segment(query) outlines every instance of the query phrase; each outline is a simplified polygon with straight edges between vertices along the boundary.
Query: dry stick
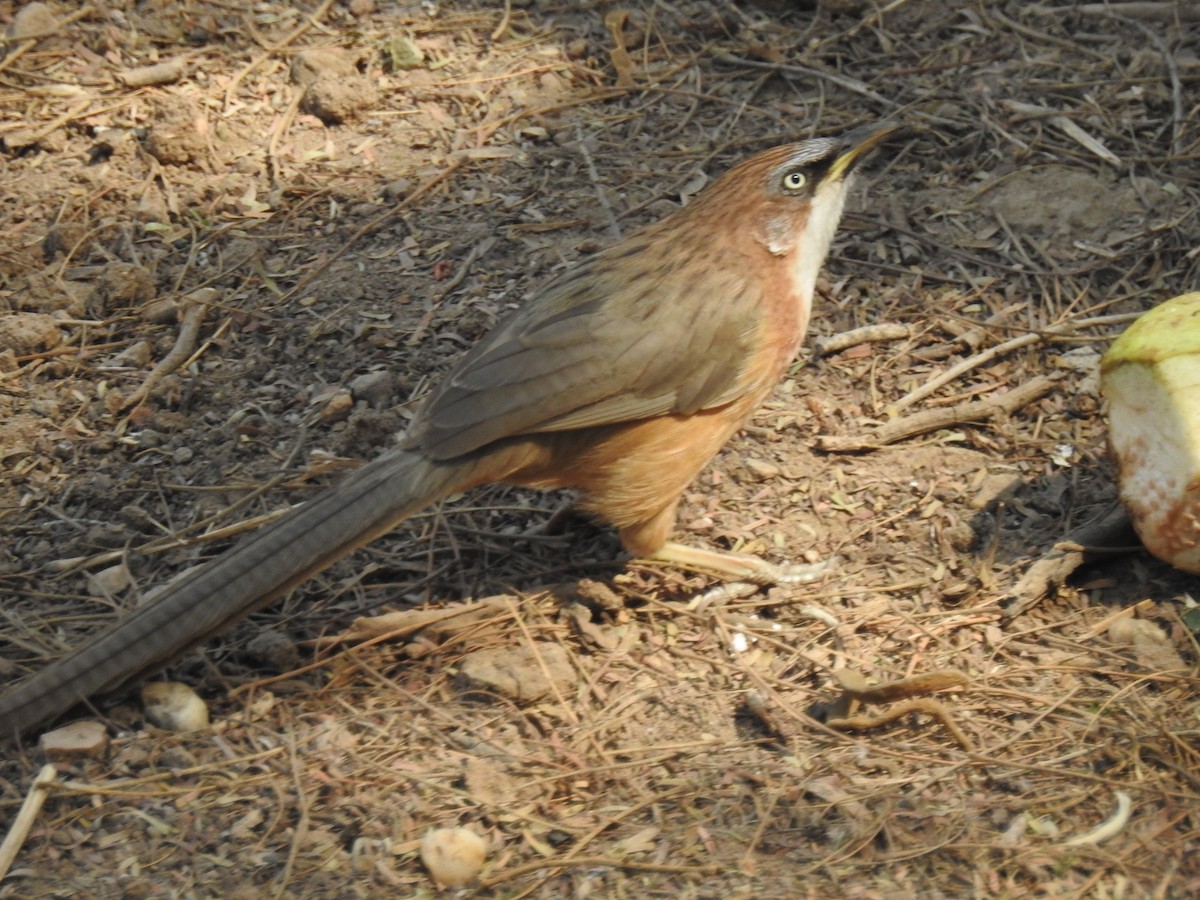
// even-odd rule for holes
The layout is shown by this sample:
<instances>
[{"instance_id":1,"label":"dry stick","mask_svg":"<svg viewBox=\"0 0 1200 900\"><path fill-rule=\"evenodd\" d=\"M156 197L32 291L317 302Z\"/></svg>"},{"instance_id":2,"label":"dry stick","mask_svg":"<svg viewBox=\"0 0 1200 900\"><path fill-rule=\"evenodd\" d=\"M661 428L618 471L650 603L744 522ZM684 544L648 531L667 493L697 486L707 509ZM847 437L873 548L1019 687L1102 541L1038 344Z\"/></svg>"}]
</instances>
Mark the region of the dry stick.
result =
<instances>
[{"instance_id":1,"label":"dry stick","mask_svg":"<svg viewBox=\"0 0 1200 900\"><path fill-rule=\"evenodd\" d=\"M30 145L35 144L68 122L86 115L95 115L97 111L88 112L88 108L93 103L90 98L77 103L70 109L56 117L21 140Z\"/></svg>"},{"instance_id":2,"label":"dry stick","mask_svg":"<svg viewBox=\"0 0 1200 900\"><path fill-rule=\"evenodd\" d=\"M1083 846L1101 843L1119 834L1126 826L1130 817L1132 806L1131 798L1124 791L1114 791L1114 796L1117 802L1117 808L1109 819L1089 831L1068 839L1064 842L1064 846Z\"/></svg>"},{"instance_id":3,"label":"dry stick","mask_svg":"<svg viewBox=\"0 0 1200 900\"><path fill-rule=\"evenodd\" d=\"M1036 12L1050 13L1067 11L1071 14L1117 15L1153 19L1170 22L1177 20L1192 21L1200 21L1200 7L1175 0L1168 2L1150 2L1150 0L1134 0L1134 2L1090 3L1065 8L1043 7L1033 7Z\"/></svg>"},{"instance_id":4,"label":"dry stick","mask_svg":"<svg viewBox=\"0 0 1200 900\"><path fill-rule=\"evenodd\" d=\"M889 109L897 108L898 104L872 90L864 83L855 79L818 69L792 64L773 63L747 59L726 53L718 53L715 57L715 61L740 66L775 71L823 80L865 97Z\"/></svg>"},{"instance_id":5,"label":"dry stick","mask_svg":"<svg viewBox=\"0 0 1200 900\"><path fill-rule=\"evenodd\" d=\"M11 37L0 34L0 46L8 42L19 41L18 47L0 59L0 71L4 70L35 46L38 40L48 37L61 34L65 26L69 25L93 12L93 8L89 5L85 5L70 15L56 22L54 28L48 31L22 35L18 37Z\"/></svg>"},{"instance_id":6,"label":"dry stick","mask_svg":"<svg viewBox=\"0 0 1200 900\"><path fill-rule=\"evenodd\" d=\"M617 75L616 84L617 89L633 89L636 83L633 74L634 65L624 41L623 29L629 17L629 10L618 8L607 13L604 18L604 24L609 30L612 41L612 46L609 50L610 61Z\"/></svg>"},{"instance_id":7,"label":"dry stick","mask_svg":"<svg viewBox=\"0 0 1200 900\"><path fill-rule=\"evenodd\" d=\"M467 255L457 267L454 275L442 284L438 293L432 300L427 311L423 315L406 341L408 345L415 346L423 340L433 320L434 314L446 299L465 279L476 262L491 249L495 242L495 237L488 237L470 247Z\"/></svg>"},{"instance_id":8,"label":"dry stick","mask_svg":"<svg viewBox=\"0 0 1200 900\"><path fill-rule=\"evenodd\" d=\"M49 788L56 779L58 769L52 764L46 764L40 770L6 836L0 847L0 880L3 880L8 873L20 849L23 845L49 793Z\"/></svg>"},{"instance_id":9,"label":"dry stick","mask_svg":"<svg viewBox=\"0 0 1200 900\"><path fill-rule=\"evenodd\" d=\"M564 695L558 682L554 679L527 623L521 614L520 604L513 602L512 598L505 598L505 605L512 620L520 631L542 674L550 688L560 708L563 717L567 719L570 725L577 727L580 723L575 710Z\"/></svg>"},{"instance_id":10,"label":"dry stick","mask_svg":"<svg viewBox=\"0 0 1200 900\"><path fill-rule=\"evenodd\" d=\"M372 625L373 621L400 617L412 611L406 611L373 617L361 617L351 624L350 630L338 635L304 641L303 645L321 649L351 641L355 642L353 646L345 647L328 656L323 656L286 672L260 678L227 691L227 696L231 698L329 666L336 659L347 658L356 666L398 691L402 690L356 656L357 652L382 643L392 643L398 638L419 632L431 626L448 623L457 618L464 618L476 613L509 613L509 597L498 596L471 603L463 603L444 611L434 610L429 617L387 629ZM475 617L467 621L467 627L483 624L483 617ZM357 633L354 629L365 626L363 631ZM405 693L406 699L415 699ZM524 600L537 599L525 596Z\"/></svg>"},{"instance_id":11,"label":"dry stick","mask_svg":"<svg viewBox=\"0 0 1200 900\"><path fill-rule=\"evenodd\" d=\"M604 857L593 857L583 856L581 851L604 832L645 809L667 801L684 793L685 787L676 787L613 813L578 839L572 849L559 859L528 863L495 873L480 882L481 887L492 886L528 871L535 871L548 867L556 868L573 867L578 859L586 864L607 864L618 868L647 869L654 864L615 860ZM513 896L513 900L518 900L529 895L549 879L544 879L528 889ZM688 871L701 871L700 867L689 867ZM413 775L405 772L405 777L412 779Z\"/></svg>"},{"instance_id":12,"label":"dry stick","mask_svg":"<svg viewBox=\"0 0 1200 900\"><path fill-rule=\"evenodd\" d=\"M287 301L309 285L317 276L345 254L361 239L397 216L421 197L448 178L469 160L464 154L457 154L451 158L448 166L436 175L432 177L398 204L382 212L367 222L349 237L332 255L325 259L322 266L316 266L293 287L280 298L281 302Z\"/></svg>"},{"instance_id":13,"label":"dry stick","mask_svg":"<svg viewBox=\"0 0 1200 900\"><path fill-rule=\"evenodd\" d=\"M963 423L989 419L1001 414L1011 415L1053 387L1055 382L1049 376L1040 376L1003 394L983 400L964 403L947 408L923 411L889 423L866 435L830 435L817 437L817 447L826 452L851 452L875 449L913 436Z\"/></svg>"},{"instance_id":14,"label":"dry stick","mask_svg":"<svg viewBox=\"0 0 1200 900\"><path fill-rule=\"evenodd\" d=\"M304 97L305 90L297 85L293 90L293 94L286 107L272 129L267 149L270 168L271 183L275 186L279 184L281 176L278 155L278 148L284 134L289 130Z\"/></svg>"},{"instance_id":15,"label":"dry stick","mask_svg":"<svg viewBox=\"0 0 1200 900\"><path fill-rule=\"evenodd\" d=\"M999 356L1020 348L1040 341L1044 338L1063 336L1088 327L1121 323L1129 321L1141 314L1120 314L1118 315L1096 317L1050 326L1039 332L1022 335L977 354L944 371L928 382L889 406L889 412L898 412L919 401L968 371L981 366Z\"/></svg>"},{"instance_id":16,"label":"dry stick","mask_svg":"<svg viewBox=\"0 0 1200 900\"><path fill-rule=\"evenodd\" d=\"M1045 119L1094 155L1114 166L1121 166L1121 160L1098 140L1086 132L1060 111L1040 105L1014 100L1002 101L1002 106L1011 112L1026 118Z\"/></svg>"},{"instance_id":17,"label":"dry stick","mask_svg":"<svg viewBox=\"0 0 1200 900\"><path fill-rule=\"evenodd\" d=\"M187 67L191 59L198 55L200 50L189 54L185 54L157 64L140 67L119 72L116 77L127 87L139 87L174 82L187 73Z\"/></svg>"},{"instance_id":18,"label":"dry stick","mask_svg":"<svg viewBox=\"0 0 1200 900\"><path fill-rule=\"evenodd\" d=\"M562 858L537 860L503 869L491 874L480 882L481 887L493 887L521 876L547 869L558 869L582 867L613 868L639 872L656 872L678 874L715 875L721 872L722 866L716 863L693 865L666 864L639 862L626 859L617 859L601 856L577 856Z\"/></svg>"},{"instance_id":19,"label":"dry stick","mask_svg":"<svg viewBox=\"0 0 1200 900\"><path fill-rule=\"evenodd\" d=\"M909 326L898 323L879 323L865 326L814 340L814 352L819 356L827 356L858 345L866 343L901 340L912 336L914 330Z\"/></svg>"},{"instance_id":20,"label":"dry stick","mask_svg":"<svg viewBox=\"0 0 1200 900\"><path fill-rule=\"evenodd\" d=\"M1172 86L1172 153L1178 155L1182 153L1182 132L1184 116L1181 81L1178 66L1175 58L1159 35L1136 19L1115 15L1117 20L1133 26L1143 32L1154 45L1164 60Z\"/></svg>"},{"instance_id":21,"label":"dry stick","mask_svg":"<svg viewBox=\"0 0 1200 900\"><path fill-rule=\"evenodd\" d=\"M1146 599L1112 613L1091 626L1079 640L1080 643L1106 633L1115 622L1126 619L1131 619L1136 616L1143 617L1151 613L1154 604L1154 600Z\"/></svg>"},{"instance_id":22,"label":"dry stick","mask_svg":"<svg viewBox=\"0 0 1200 900\"><path fill-rule=\"evenodd\" d=\"M206 301L209 296L200 297L194 296L202 292L195 292L184 301L180 327L176 342L170 351L147 376L143 383L122 405L123 409L133 408L122 423L122 427L128 421L134 410L146 400L151 392L165 376L172 373L189 360L197 344L200 330L207 308ZM215 290L203 288L203 293L215 296Z\"/></svg>"},{"instance_id":23,"label":"dry stick","mask_svg":"<svg viewBox=\"0 0 1200 900\"><path fill-rule=\"evenodd\" d=\"M904 5L909 0L893 0L887 6L876 10L855 25L839 39L844 40L854 37L862 30L882 22L884 16ZM832 36L821 43L825 44L833 40L837 36Z\"/></svg>"},{"instance_id":24,"label":"dry stick","mask_svg":"<svg viewBox=\"0 0 1200 900\"><path fill-rule=\"evenodd\" d=\"M256 529L288 514L293 507L271 512L193 537L184 536L199 531L241 509L289 480L289 475L279 475L254 489L222 510L184 528L171 535L151 540L134 549L145 556L175 549L193 546ZM88 557L75 557L47 565L45 570L54 572L93 567L123 560L129 549L102 552ZM280 468L285 470L289 468L305 443L308 429L302 427L289 455L280 463Z\"/></svg>"},{"instance_id":25,"label":"dry stick","mask_svg":"<svg viewBox=\"0 0 1200 900\"><path fill-rule=\"evenodd\" d=\"M963 350L975 353L983 342L990 328L1001 324L1014 313L1027 307L1024 302L1018 302L1000 309L981 322L975 321L968 328L964 323L973 321L963 318L952 318L953 313L939 320L940 327L954 336L952 340L920 349L919 358L927 361L943 359Z\"/></svg>"},{"instance_id":26,"label":"dry stick","mask_svg":"<svg viewBox=\"0 0 1200 900\"><path fill-rule=\"evenodd\" d=\"M289 507L244 520L192 537L181 536L187 532L194 531L233 512L274 489L287 480L287 476L277 476L217 513L175 534L152 540L139 547L107 551L84 557L71 557L45 564L44 570L51 573L89 569L118 562L126 558L131 549L145 556L191 547L235 536L264 526L290 513L294 507Z\"/></svg>"},{"instance_id":27,"label":"dry stick","mask_svg":"<svg viewBox=\"0 0 1200 900\"><path fill-rule=\"evenodd\" d=\"M508 612L507 597L499 595L476 601L455 603L446 607L424 610L407 609L373 616L358 617L340 633L318 637L303 642L304 646L324 648L355 642L357 648L369 646L381 641L389 642L427 629L434 625L458 629L459 625L453 621L460 618L470 625L476 624L484 614L490 616ZM543 595L522 596L522 602L537 599Z\"/></svg>"},{"instance_id":28,"label":"dry stick","mask_svg":"<svg viewBox=\"0 0 1200 900\"><path fill-rule=\"evenodd\" d=\"M497 43L508 29L511 21L511 0L504 0L504 7L503 14L500 21L489 37L492 43Z\"/></svg>"},{"instance_id":29,"label":"dry stick","mask_svg":"<svg viewBox=\"0 0 1200 900\"><path fill-rule=\"evenodd\" d=\"M224 103L226 109L233 104L233 95L242 81L247 75L277 52L293 42L321 19L332 5L333 0L326 0L310 15L308 19L280 41L254 59L234 75L226 89Z\"/></svg>"},{"instance_id":30,"label":"dry stick","mask_svg":"<svg viewBox=\"0 0 1200 900\"><path fill-rule=\"evenodd\" d=\"M1096 60L1107 61L1109 57L1105 54L1069 40L1051 35L1044 30L1039 30L1022 24L1006 17L995 8L995 3L987 9L986 16L998 22L1005 27L1037 42L1060 47L1089 56ZM1043 12L1052 15L1059 11L1044 8Z\"/></svg>"},{"instance_id":31,"label":"dry stick","mask_svg":"<svg viewBox=\"0 0 1200 900\"><path fill-rule=\"evenodd\" d=\"M599 203L603 210L608 221L608 229L613 239L620 240L622 236L621 230L607 196L601 185L601 180L591 155L587 148L586 143L579 121L576 120L575 125L576 141L587 171L591 185Z\"/></svg>"},{"instance_id":32,"label":"dry stick","mask_svg":"<svg viewBox=\"0 0 1200 900\"><path fill-rule=\"evenodd\" d=\"M699 99L705 102L743 107L745 101L715 96L710 94L700 95L694 92L670 87L663 87L654 82L625 89L614 87L599 88L586 95L575 97L545 106L524 108L509 116L479 125L475 129L476 139L480 145L487 143L496 132L526 118L533 118L562 113L563 111L590 104L618 98L631 94L645 95L650 93ZM652 200L623 211L623 218L638 212ZM708 157L699 161L698 165L703 165L720 151L715 149ZM686 183L690 175L681 182ZM660 192L660 196L670 192Z\"/></svg>"},{"instance_id":33,"label":"dry stick","mask_svg":"<svg viewBox=\"0 0 1200 900\"><path fill-rule=\"evenodd\" d=\"M998 357L1025 346L1039 342L1043 337L1039 334L1026 334L987 349L943 371L926 383L892 404L887 404L890 412L897 413L920 401L967 372L983 365Z\"/></svg>"},{"instance_id":34,"label":"dry stick","mask_svg":"<svg viewBox=\"0 0 1200 900\"><path fill-rule=\"evenodd\" d=\"M311 804L305 792L304 780L302 776L296 737L296 731L293 727L287 733L287 743L290 772L296 796L297 817L292 827L292 837L282 871L275 880L273 898L277 900L283 896L294 873L297 858L309 832L311 822L310 813Z\"/></svg>"},{"instance_id":35,"label":"dry stick","mask_svg":"<svg viewBox=\"0 0 1200 900\"><path fill-rule=\"evenodd\" d=\"M1010 620L1032 608L1056 586L1060 585L1091 557L1110 548L1137 545L1131 524L1121 504L1117 503L1103 516L1073 530L1031 566L1009 593L1003 606L1003 619Z\"/></svg>"},{"instance_id":36,"label":"dry stick","mask_svg":"<svg viewBox=\"0 0 1200 900\"><path fill-rule=\"evenodd\" d=\"M998 209L994 209L990 211L1011 243L1012 250L1029 270L1036 270L1038 267L1026 251L1024 244ZM1030 240L1030 245L1037 249L1035 244Z\"/></svg>"}]
</instances>

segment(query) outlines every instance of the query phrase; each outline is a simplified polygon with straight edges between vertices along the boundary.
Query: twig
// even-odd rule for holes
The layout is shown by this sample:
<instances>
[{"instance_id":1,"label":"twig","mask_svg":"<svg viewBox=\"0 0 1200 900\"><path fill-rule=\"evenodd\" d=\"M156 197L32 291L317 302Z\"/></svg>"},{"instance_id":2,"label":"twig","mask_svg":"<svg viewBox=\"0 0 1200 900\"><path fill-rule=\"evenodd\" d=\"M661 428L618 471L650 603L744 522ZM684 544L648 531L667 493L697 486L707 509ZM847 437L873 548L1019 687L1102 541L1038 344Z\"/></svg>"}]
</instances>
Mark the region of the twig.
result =
<instances>
[{"instance_id":1,"label":"twig","mask_svg":"<svg viewBox=\"0 0 1200 900\"><path fill-rule=\"evenodd\" d=\"M129 87L139 87L176 81L186 73L190 60L197 55L199 51L176 57L164 62L119 72L116 77L125 85Z\"/></svg>"},{"instance_id":2,"label":"twig","mask_svg":"<svg viewBox=\"0 0 1200 900\"><path fill-rule=\"evenodd\" d=\"M898 412L925 398L966 372L979 367L1002 355L1048 338L1064 336L1088 327L1116 324L1129 321L1139 314L1121 314L1114 316L1094 317L1050 326L1040 331L1019 336L968 358L944 371L928 382L889 406L889 411Z\"/></svg>"},{"instance_id":3,"label":"twig","mask_svg":"<svg viewBox=\"0 0 1200 900\"><path fill-rule=\"evenodd\" d=\"M1121 160L1098 140L1086 132L1072 120L1057 110L1016 100L1006 100L1001 103L1008 110L1021 116L1046 119L1094 155L1113 166L1121 166Z\"/></svg>"},{"instance_id":4,"label":"twig","mask_svg":"<svg viewBox=\"0 0 1200 900\"><path fill-rule=\"evenodd\" d=\"M1200 21L1200 8L1194 4L1168 0L1164 2L1151 2L1151 0L1134 0L1134 2L1092 3L1066 7L1033 7L1032 11L1045 14L1056 14L1063 13L1093 15L1108 15L1117 14L1123 16L1144 18L1170 22L1178 20L1189 21Z\"/></svg>"},{"instance_id":5,"label":"twig","mask_svg":"<svg viewBox=\"0 0 1200 900\"><path fill-rule=\"evenodd\" d=\"M1142 32L1156 47L1163 59L1171 82L1172 110L1172 153L1177 155L1182 152L1182 133L1184 114L1181 79L1177 61L1160 36L1144 24L1136 19L1120 15L1112 15L1115 19L1133 26Z\"/></svg>"},{"instance_id":6,"label":"twig","mask_svg":"<svg viewBox=\"0 0 1200 900\"><path fill-rule=\"evenodd\" d=\"M488 237L471 246L465 259L457 266L454 274L442 284L439 292L430 302L428 308L406 340L408 346L415 346L421 343L430 327L435 313L446 299L465 279L476 262L491 249L495 241L495 237Z\"/></svg>"},{"instance_id":7,"label":"twig","mask_svg":"<svg viewBox=\"0 0 1200 900\"><path fill-rule=\"evenodd\" d=\"M1002 308L982 321L969 327L957 319L951 318L942 319L939 323L941 328L954 336L952 340L920 349L919 356L922 360L929 361L943 359L964 349L973 353L978 351L990 328L999 325L1015 312L1026 308L1026 303L1022 301Z\"/></svg>"},{"instance_id":8,"label":"twig","mask_svg":"<svg viewBox=\"0 0 1200 900\"><path fill-rule=\"evenodd\" d=\"M1045 29L1037 29L1024 25L1005 16L993 5L988 6L986 15L1000 24L1004 27L1035 41L1061 47L1070 51L1087 55L1096 60L1107 60L1106 56L1102 53L1082 45L1078 42L1057 37L1051 34ZM1064 10L1045 9L1041 11L1050 16L1060 16Z\"/></svg>"},{"instance_id":9,"label":"twig","mask_svg":"<svg viewBox=\"0 0 1200 900\"><path fill-rule=\"evenodd\" d=\"M882 9L876 9L871 15L867 16L855 25L838 40L844 40L853 37L864 29L880 23L885 15L904 5L909 0L894 0ZM830 41L832 37L827 39L823 43Z\"/></svg>"},{"instance_id":10,"label":"twig","mask_svg":"<svg viewBox=\"0 0 1200 900\"><path fill-rule=\"evenodd\" d=\"M0 881L7 875L19 851L23 845L49 793L49 787L56 781L57 769L53 764L46 764L40 770L31 787L0 848Z\"/></svg>"},{"instance_id":11,"label":"twig","mask_svg":"<svg viewBox=\"0 0 1200 900\"><path fill-rule=\"evenodd\" d=\"M631 871L702 875L717 875L722 867L716 864L686 865L664 864L618 859L601 856L576 856L557 859L549 859L537 860L508 868L495 873L480 882L481 887L492 887L521 876L547 869L557 869L581 867L598 868L605 867L623 869Z\"/></svg>"},{"instance_id":12,"label":"twig","mask_svg":"<svg viewBox=\"0 0 1200 900\"><path fill-rule=\"evenodd\" d=\"M311 822L310 810L311 804L305 789L308 772L303 772L297 747L296 732L293 728L287 732L287 741L289 768L295 793L295 800L297 808L287 855L281 873L275 878L273 896L277 900L285 895L294 873L296 862L308 836Z\"/></svg>"},{"instance_id":13,"label":"twig","mask_svg":"<svg viewBox=\"0 0 1200 900\"><path fill-rule=\"evenodd\" d=\"M490 236L472 245L467 255L457 267L453 275L442 284L439 294L435 299L435 303L440 302L451 292L459 287L469 273L476 262L490 251L495 242L495 238Z\"/></svg>"},{"instance_id":14,"label":"twig","mask_svg":"<svg viewBox=\"0 0 1200 900\"><path fill-rule=\"evenodd\" d=\"M1131 619L1138 615L1145 616L1151 611L1155 604L1153 600L1145 599L1130 606L1120 609L1090 626L1085 634L1079 638L1080 643L1106 633L1115 622L1125 619Z\"/></svg>"},{"instance_id":15,"label":"twig","mask_svg":"<svg viewBox=\"0 0 1200 900\"><path fill-rule=\"evenodd\" d=\"M259 55L235 74L226 88L224 102L226 109L232 107L234 94L242 81L247 75L277 52L292 43L320 20L332 5L333 0L324 0L320 6L309 16L307 20L263 53Z\"/></svg>"},{"instance_id":16,"label":"twig","mask_svg":"<svg viewBox=\"0 0 1200 900\"><path fill-rule=\"evenodd\" d=\"M858 345L867 343L900 340L913 336L911 326L898 323L878 323L865 326L814 340L814 352L819 356L827 356Z\"/></svg>"},{"instance_id":17,"label":"twig","mask_svg":"<svg viewBox=\"0 0 1200 900\"><path fill-rule=\"evenodd\" d=\"M1114 796L1117 802L1117 808L1109 819L1087 832L1078 835L1065 841L1065 846L1080 846L1097 844L1116 836L1124 829L1130 817L1132 805L1130 796L1122 791L1115 791Z\"/></svg>"},{"instance_id":18,"label":"twig","mask_svg":"<svg viewBox=\"0 0 1200 900\"><path fill-rule=\"evenodd\" d=\"M504 0L504 7L503 14L500 21L490 35L490 41L494 43L500 40L500 39L508 29L511 21L511 0Z\"/></svg>"},{"instance_id":19,"label":"twig","mask_svg":"<svg viewBox=\"0 0 1200 900\"><path fill-rule=\"evenodd\" d=\"M503 596L494 596L475 601L457 603L435 609L409 609L357 618L348 627L338 634L320 636L305 642L307 646L322 648L353 642L358 650L382 641L393 641L433 626L445 626L451 628L459 628L461 624L451 621L460 618L473 624L481 618L508 611L507 598Z\"/></svg>"},{"instance_id":20,"label":"twig","mask_svg":"<svg viewBox=\"0 0 1200 900\"><path fill-rule=\"evenodd\" d=\"M3 71L34 47L39 40L62 33L65 26L69 25L93 12L92 6L88 4L56 22L54 28L48 31L28 34L12 37L0 34L0 46L7 42L20 41L16 48L0 58L0 71Z\"/></svg>"},{"instance_id":21,"label":"twig","mask_svg":"<svg viewBox=\"0 0 1200 900\"><path fill-rule=\"evenodd\" d=\"M604 24L609 29L613 44L609 52L610 58L617 75L616 87L623 90L633 88L636 84L633 74L633 61L625 45L623 30L629 16L628 10L618 8L611 11L605 15Z\"/></svg>"},{"instance_id":22,"label":"twig","mask_svg":"<svg viewBox=\"0 0 1200 900\"><path fill-rule=\"evenodd\" d=\"M306 275L282 297L280 301L286 301L308 286L315 278L326 271L330 265L344 255L362 238L391 221L421 197L448 178L468 161L468 157L460 153L452 156L448 165L396 205L387 209L364 224L357 230L332 254L323 260L321 265L314 265Z\"/></svg>"},{"instance_id":23,"label":"twig","mask_svg":"<svg viewBox=\"0 0 1200 900\"><path fill-rule=\"evenodd\" d=\"M1055 587L1065 583L1068 577L1095 555L1117 548L1138 545L1128 518L1121 504L1115 504L1106 514L1072 531L1030 567L1009 593L1003 608L1003 618L1008 620L1022 614L1037 604Z\"/></svg>"},{"instance_id":24,"label":"twig","mask_svg":"<svg viewBox=\"0 0 1200 900\"><path fill-rule=\"evenodd\" d=\"M599 203L605 213L608 220L608 227L611 237L615 240L619 240L622 236L620 228L608 199L600 183L600 178L586 144L579 121L575 120L576 142L588 173L589 179Z\"/></svg>"},{"instance_id":25,"label":"twig","mask_svg":"<svg viewBox=\"0 0 1200 900\"><path fill-rule=\"evenodd\" d=\"M716 61L739 66L776 71L783 73L823 80L865 97L888 109L897 109L898 104L872 90L864 83L856 79L818 69L792 64L776 63L747 59L727 53L718 53L715 57Z\"/></svg>"},{"instance_id":26,"label":"twig","mask_svg":"<svg viewBox=\"0 0 1200 900\"><path fill-rule=\"evenodd\" d=\"M289 480L289 475L280 475L260 485L222 510L204 518L172 534L151 540L134 549L144 556L214 541L259 528L288 514L293 507L278 510L199 534L211 524L226 518ZM93 568L98 565L109 564L123 560L128 552L127 547L86 557L61 560L43 567L48 571L54 572ZM281 469L288 470L307 439L307 430L302 426L289 454L280 464Z\"/></svg>"},{"instance_id":27,"label":"twig","mask_svg":"<svg viewBox=\"0 0 1200 900\"><path fill-rule=\"evenodd\" d=\"M130 409L140 406L165 376L175 371L187 362L195 349L204 317L207 311L207 301L215 297L217 292L212 288L197 290L184 299L179 332L175 343L170 351L147 376L142 385L125 400L121 408Z\"/></svg>"},{"instance_id":28,"label":"twig","mask_svg":"<svg viewBox=\"0 0 1200 900\"><path fill-rule=\"evenodd\" d=\"M87 110L92 103L92 99L90 98L77 103L65 112L47 122L22 138L22 142L31 145L36 144L44 138L54 132L67 123L76 119L98 114L98 110Z\"/></svg>"},{"instance_id":29,"label":"twig","mask_svg":"<svg viewBox=\"0 0 1200 900\"><path fill-rule=\"evenodd\" d=\"M279 185L281 178L281 168L279 162L279 146L283 137L290 128L296 113L299 109L304 97L304 89L296 85L293 89L291 98L272 128L268 144L267 153L270 166L271 184Z\"/></svg>"},{"instance_id":30,"label":"twig","mask_svg":"<svg viewBox=\"0 0 1200 900\"><path fill-rule=\"evenodd\" d=\"M943 409L926 410L888 423L866 435L827 435L817 437L817 447L823 451L840 453L872 450L917 435L967 422L975 422L993 418L1000 415L1011 415L1053 387L1055 381L1047 376L1039 376L1002 394L982 400L969 402Z\"/></svg>"},{"instance_id":31,"label":"twig","mask_svg":"<svg viewBox=\"0 0 1200 900\"><path fill-rule=\"evenodd\" d=\"M954 739L967 753L974 752L973 744L955 721L949 707L938 701L927 698L918 698L901 702L890 708L874 715L860 713L839 718L828 719L825 724L834 729L846 731L862 731L875 729L899 720L913 713L924 713L938 719Z\"/></svg>"}]
</instances>

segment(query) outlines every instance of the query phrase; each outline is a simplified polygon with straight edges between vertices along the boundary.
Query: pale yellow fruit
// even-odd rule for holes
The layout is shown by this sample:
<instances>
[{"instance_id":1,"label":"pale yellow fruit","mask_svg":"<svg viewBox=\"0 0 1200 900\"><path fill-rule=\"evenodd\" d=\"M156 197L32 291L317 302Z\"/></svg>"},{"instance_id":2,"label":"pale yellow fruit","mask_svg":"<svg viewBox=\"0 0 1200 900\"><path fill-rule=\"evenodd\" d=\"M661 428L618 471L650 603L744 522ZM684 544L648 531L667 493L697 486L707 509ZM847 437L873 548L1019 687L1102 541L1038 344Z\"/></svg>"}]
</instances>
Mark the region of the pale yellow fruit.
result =
<instances>
[{"instance_id":1,"label":"pale yellow fruit","mask_svg":"<svg viewBox=\"0 0 1200 900\"><path fill-rule=\"evenodd\" d=\"M1113 343L1101 362L1101 384L1108 406L1109 444L1118 466L1119 495L1141 540L1152 554L1187 572L1200 573L1200 291L1170 299L1142 315Z\"/></svg>"}]
</instances>

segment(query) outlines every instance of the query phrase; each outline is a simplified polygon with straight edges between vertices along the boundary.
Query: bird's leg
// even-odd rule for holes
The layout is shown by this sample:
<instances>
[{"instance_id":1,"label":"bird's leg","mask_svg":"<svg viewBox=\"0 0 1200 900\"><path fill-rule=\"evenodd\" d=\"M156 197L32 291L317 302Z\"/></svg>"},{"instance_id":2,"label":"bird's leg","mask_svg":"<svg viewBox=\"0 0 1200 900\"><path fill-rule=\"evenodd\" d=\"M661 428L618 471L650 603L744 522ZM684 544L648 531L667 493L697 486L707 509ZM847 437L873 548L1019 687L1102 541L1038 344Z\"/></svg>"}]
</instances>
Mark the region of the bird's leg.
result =
<instances>
[{"instance_id":1,"label":"bird's leg","mask_svg":"<svg viewBox=\"0 0 1200 900\"><path fill-rule=\"evenodd\" d=\"M636 557L663 562L683 568L709 572L733 581L746 581L756 584L797 584L811 582L830 571L836 560L831 559L814 564L775 564L753 555L718 551L693 547L666 539L675 525L677 500L651 518L620 530L622 545Z\"/></svg>"},{"instance_id":2,"label":"bird's leg","mask_svg":"<svg viewBox=\"0 0 1200 900\"><path fill-rule=\"evenodd\" d=\"M560 503L546 521L532 529L530 533L551 536L561 535L568 531L572 520L579 516L577 496L572 495Z\"/></svg>"}]
</instances>

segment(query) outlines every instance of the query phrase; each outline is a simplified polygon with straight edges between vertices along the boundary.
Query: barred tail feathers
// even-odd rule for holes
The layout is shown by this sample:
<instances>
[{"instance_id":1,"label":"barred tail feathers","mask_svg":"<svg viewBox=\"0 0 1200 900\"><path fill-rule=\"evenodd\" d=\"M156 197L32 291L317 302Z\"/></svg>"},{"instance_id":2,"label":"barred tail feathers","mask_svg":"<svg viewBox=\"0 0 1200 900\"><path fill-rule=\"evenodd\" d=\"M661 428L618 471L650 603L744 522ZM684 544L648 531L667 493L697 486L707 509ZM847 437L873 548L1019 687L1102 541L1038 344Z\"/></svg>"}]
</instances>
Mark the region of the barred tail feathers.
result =
<instances>
[{"instance_id":1,"label":"barred tail feathers","mask_svg":"<svg viewBox=\"0 0 1200 900\"><path fill-rule=\"evenodd\" d=\"M126 615L84 645L42 670L0 698L0 736L18 733L56 716L90 696L109 691L165 665L190 646L218 632L445 496L494 478L488 471L487 461L435 462L416 452L397 449L363 467L353 475L240 542L222 556L166 587L158 597Z\"/></svg>"}]
</instances>

